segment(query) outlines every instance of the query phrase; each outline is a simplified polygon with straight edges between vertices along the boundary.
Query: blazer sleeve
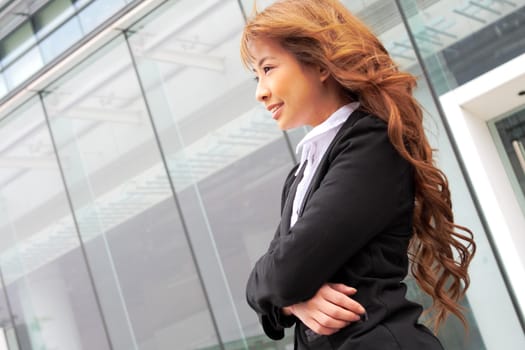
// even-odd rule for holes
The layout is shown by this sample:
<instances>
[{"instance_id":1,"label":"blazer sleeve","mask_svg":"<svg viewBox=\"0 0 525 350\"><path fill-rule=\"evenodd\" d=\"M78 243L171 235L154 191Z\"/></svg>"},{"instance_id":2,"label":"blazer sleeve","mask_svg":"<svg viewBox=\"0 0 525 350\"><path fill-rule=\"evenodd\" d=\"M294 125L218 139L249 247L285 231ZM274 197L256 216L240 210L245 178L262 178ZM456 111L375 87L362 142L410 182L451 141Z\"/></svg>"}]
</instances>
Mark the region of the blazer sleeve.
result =
<instances>
[{"instance_id":1,"label":"blazer sleeve","mask_svg":"<svg viewBox=\"0 0 525 350\"><path fill-rule=\"evenodd\" d=\"M248 285L246 289L246 295L248 303L256 312L260 322L266 335L272 339L277 340L284 338L284 329L293 326L297 320L295 316L287 316L282 313L280 308L272 305L268 305L264 308L260 308L257 304L252 304L254 290ZM296 164L289 172L284 183L281 195L281 215L287 198L290 187L295 178L294 174L300 164ZM272 251L279 242L280 230L280 225L279 225L267 251Z\"/></svg>"},{"instance_id":2,"label":"blazer sleeve","mask_svg":"<svg viewBox=\"0 0 525 350\"><path fill-rule=\"evenodd\" d=\"M329 165L324 177L307 202L303 212L288 234L282 234L274 239L269 250L256 262L248 281L248 300L251 306L263 314L271 314L277 309L310 299L342 266L375 236L387 227L396 215L400 191L406 190L406 182L401 180L410 168L409 164L399 155L390 142L387 133L387 125L377 117L368 116L358 120L354 125L347 129L337 145L330 153Z\"/></svg>"}]
</instances>

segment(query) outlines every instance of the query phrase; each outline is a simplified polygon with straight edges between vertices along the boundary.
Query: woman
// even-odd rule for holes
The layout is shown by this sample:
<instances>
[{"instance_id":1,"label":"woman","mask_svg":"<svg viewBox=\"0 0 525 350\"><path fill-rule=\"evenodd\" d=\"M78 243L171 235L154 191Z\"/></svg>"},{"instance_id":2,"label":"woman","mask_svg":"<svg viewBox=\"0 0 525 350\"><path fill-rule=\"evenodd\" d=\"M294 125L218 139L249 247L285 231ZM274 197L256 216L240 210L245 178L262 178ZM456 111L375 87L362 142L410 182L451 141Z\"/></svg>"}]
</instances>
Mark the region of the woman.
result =
<instances>
[{"instance_id":1,"label":"woman","mask_svg":"<svg viewBox=\"0 0 525 350\"><path fill-rule=\"evenodd\" d=\"M285 328L295 324L295 349L443 349L438 340L426 327L417 322L423 308L405 298L406 287L402 282L408 271L410 257L411 273L423 291L433 297L432 311L435 332L451 312L465 322L459 302L469 284L467 269L476 248L469 229L454 224L448 184L444 174L434 166L431 148L423 130L421 108L412 96L416 81L410 74L400 72L378 39L336 0L285 0L276 2L248 21L241 40L241 55L244 63L254 71L257 82L256 97L270 112L282 130L309 124L313 128L300 143L301 161L290 173L283 188L281 222L267 252L255 264L247 285L247 299L252 308L259 314L265 333L273 339L283 338Z\"/></svg>"}]
</instances>

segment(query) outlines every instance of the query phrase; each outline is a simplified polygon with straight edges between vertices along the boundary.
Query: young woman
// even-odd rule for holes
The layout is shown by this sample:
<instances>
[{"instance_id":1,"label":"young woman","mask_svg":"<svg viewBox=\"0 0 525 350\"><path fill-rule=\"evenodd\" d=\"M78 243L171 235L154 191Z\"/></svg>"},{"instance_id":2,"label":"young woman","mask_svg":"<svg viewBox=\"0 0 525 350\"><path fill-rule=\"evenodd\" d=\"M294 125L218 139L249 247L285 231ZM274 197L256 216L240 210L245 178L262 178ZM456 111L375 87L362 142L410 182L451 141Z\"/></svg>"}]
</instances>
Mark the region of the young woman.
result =
<instances>
[{"instance_id":1,"label":"young woman","mask_svg":"<svg viewBox=\"0 0 525 350\"><path fill-rule=\"evenodd\" d=\"M285 328L295 324L295 349L443 349L438 340L426 327L417 322L423 307L405 299L406 287L402 282L407 274L410 260L412 274L422 290L431 296L436 331L450 312L464 321L459 302L469 284L467 269L475 249L471 231L453 222L449 189L445 175L434 165L431 148L424 134L421 108L411 94L416 84L414 77L399 70L377 38L337 0L279 0L250 19L244 30L241 42L241 55L244 63L254 71L257 81L256 98L270 111L280 128L285 129L306 125L314 127L300 143L301 161L291 172L284 185L281 222L267 252L255 264L247 285L247 299L252 308L259 314L265 333L273 339L283 338Z\"/></svg>"}]
</instances>

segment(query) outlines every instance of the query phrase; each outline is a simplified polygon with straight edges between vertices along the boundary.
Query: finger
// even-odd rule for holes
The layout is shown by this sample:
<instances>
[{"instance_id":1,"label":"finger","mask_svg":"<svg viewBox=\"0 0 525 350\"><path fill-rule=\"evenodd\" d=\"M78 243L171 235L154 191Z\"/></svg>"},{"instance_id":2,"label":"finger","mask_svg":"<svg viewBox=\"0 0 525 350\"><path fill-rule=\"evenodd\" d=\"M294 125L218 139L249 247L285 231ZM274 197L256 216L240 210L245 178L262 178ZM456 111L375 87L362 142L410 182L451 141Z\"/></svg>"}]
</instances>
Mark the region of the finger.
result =
<instances>
[{"instance_id":1,"label":"finger","mask_svg":"<svg viewBox=\"0 0 525 350\"><path fill-rule=\"evenodd\" d=\"M309 318L306 323L303 321L308 328L317 334L322 335L330 335L336 333L341 328L333 328L327 327L322 325L313 318Z\"/></svg>"},{"instance_id":2,"label":"finger","mask_svg":"<svg viewBox=\"0 0 525 350\"><path fill-rule=\"evenodd\" d=\"M345 294L333 289L329 290L323 290L323 297L328 301L334 304L339 307L343 308L352 312L360 315L365 313L364 307L359 303L350 297Z\"/></svg>"},{"instance_id":3,"label":"finger","mask_svg":"<svg viewBox=\"0 0 525 350\"><path fill-rule=\"evenodd\" d=\"M339 329L343 328L347 326L351 323L351 321L337 318L331 316L325 313L321 312L317 312L313 317L316 322L321 326L327 328L335 329Z\"/></svg>"},{"instance_id":4,"label":"finger","mask_svg":"<svg viewBox=\"0 0 525 350\"><path fill-rule=\"evenodd\" d=\"M337 305L325 299L324 303L318 305L318 310L330 318L337 321L346 323L345 327L348 323L355 322L361 319L361 317L359 313L345 308ZM342 327L338 324L330 323L323 323L323 325L328 326L337 326Z\"/></svg>"},{"instance_id":5,"label":"finger","mask_svg":"<svg viewBox=\"0 0 525 350\"><path fill-rule=\"evenodd\" d=\"M329 283L328 285L333 289L342 293L346 295L352 295L356 293L357 291L356 289L350 286L340 283Z\"/></svg>"},{"instance_id":6,"label":"finger","mask_svg":"<svg viewBox=\"0 0 525 350\"><path fill-rule=\"evenodd\" d=\"M320 330L325 334L330 331L324 328L328 328L336 330L346 327L353 321L359 319L359 317L352 318L353 315L347 310L340 308L333 304L319 297L317 297L315 302L310 301L297 304L294 305L294 315L302 321L306 325L314 330ZM338 313L330 311L330 309L340 309L342 314L341 318L336 317L332 317L326 312L338 315Z\"/></svg>"}]
</instances>

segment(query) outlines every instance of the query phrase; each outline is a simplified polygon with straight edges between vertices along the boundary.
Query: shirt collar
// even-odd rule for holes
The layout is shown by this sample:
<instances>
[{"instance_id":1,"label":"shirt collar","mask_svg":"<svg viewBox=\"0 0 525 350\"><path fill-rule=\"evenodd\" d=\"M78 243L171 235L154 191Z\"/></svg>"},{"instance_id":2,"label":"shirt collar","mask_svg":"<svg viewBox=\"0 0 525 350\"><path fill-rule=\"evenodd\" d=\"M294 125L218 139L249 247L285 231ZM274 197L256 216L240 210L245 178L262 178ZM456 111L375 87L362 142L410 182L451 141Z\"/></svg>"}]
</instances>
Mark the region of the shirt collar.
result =
<instances>
[{"instance_id":1,"label":"shirt collar","mask_svg":"<svg viewBox=\"0 0 525 350\"><path fill-rule=\"evenodd\" d=\"M359 106L359 102L352 102L341 107L332 114L324 121L320 124L315 127L307 133L299 143L296 148L296 153L299 154L299 150L306 144L312 141L319 136L334 128L335 128L345 122L353 111L355 111Z\"/></svg>"}]
</instances>

